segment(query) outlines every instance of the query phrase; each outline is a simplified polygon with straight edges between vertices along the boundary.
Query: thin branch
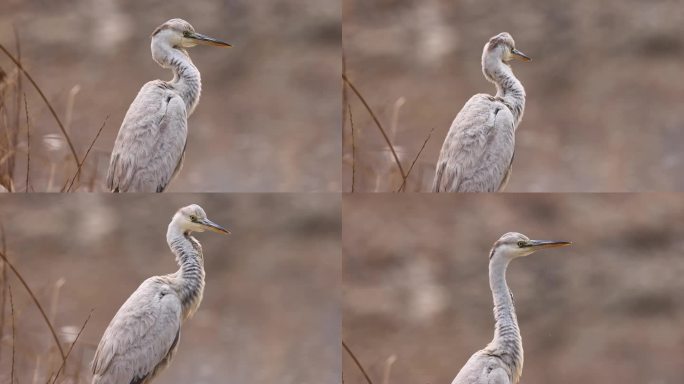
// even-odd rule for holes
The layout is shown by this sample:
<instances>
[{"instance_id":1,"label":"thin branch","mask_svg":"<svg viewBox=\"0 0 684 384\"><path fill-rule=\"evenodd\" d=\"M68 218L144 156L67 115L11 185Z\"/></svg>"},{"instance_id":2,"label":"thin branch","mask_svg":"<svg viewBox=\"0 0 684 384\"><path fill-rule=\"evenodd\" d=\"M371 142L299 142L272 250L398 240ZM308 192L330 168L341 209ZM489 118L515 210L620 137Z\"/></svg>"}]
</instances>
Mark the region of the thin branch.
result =
<instances>
[{"instance_id":1,"label":"thin branch","mask_svg":"<svg viewBox=\"0 0 684 384\"><path fill-rule=\"evenodd\" d=\"M15 327L15 321L13 301L13 297L11 287L11 285L8 285L9 296L10 300L11 313L12 325L12 349L11 372L11 379L10 384L14 384L14 376L15 356L15 336L16 332Z\"/></svg>"},{"instance_id":2,"label":"thin branch","mask_svg":"<svg viewBox=\"0 0 684 384\"><path fill-rule=\"evenodd\" d=\"M20 273L16 269L9 261L6 256L4 252L0 253L0 257L12 271L22 284L29 294L37 307L50 330L52 334L54 340L60 352L62 359L65 360L65 354L61 345L58 337L43 308L40 304L33 292L28 285Z\"/></svg>"},{"instance_id":3,"label":"thin branch","mask_svg":"<svg viewBox=\"0 0 684 384\"><path fill-rule=\"evenodd\" d=\"M90 319L94 309L91 309L89 314L81 328L78 333L74 341L67 352L65 359L63 361L52 382L52 384L56 384L55 383L58 377L62 371L70 354L72 351L74 346L78 340L82 332Z\"/></svg>"},{"instance_id":4,"label":"thin branch","mask_svg":"<svg viewBox=\"0 0 684 384\"><path fill-rule=\"evenodd\" d=\"M86 160L92 148L99 137L107 122L110 115L107 115L99 130L91 143L82 160L78 165L78 168L69 186L66 191L69 193L75 181L80 175L82 167Z\"/></svg>"},{"instance_id":5,"label":"thin branch","mask_svg":"<svg viewBox=\"0 0 684 384\"><path fill-rule=\"evenodd\" d=\"M376 125L380 130L382 135L389 147L396 163L399 169L402 179L406 180L406 175L396 152L385 130L377 117L369 105L355 86L351 82L344 73L343 75L344 82L345 81L360 100L370 114Z\"/></svg>"},{"instance_id":6,"label":"thin branch","mask_svg":"<svg viewBox=\"0 0 684 384\"><path fill-rule=\"evenodd\" d=\"M15 133L13 136L12 145L14 147L16 147L19 133L21 130L21 96L23 92L22 76L20 72L17 72L17 81L16 102L15 121L17 125ZM16 46L17 60L20 64L22 60L21 49L21 45L19 37L18 31L15 24L13 24L13 30ZM9 170L10 180L14 180L13 179L14 170ZM9 191L14 192L13 189Z\"/></svg>"},{"instance_id":7,"label":"thin branch","mask_svg":"<svg viewBox=\"0 0 684 384\"><path fill-rule=\"evenodd\" d=\"M407 173L406 177L403 181L401 186L400 187L397 191L398 192L405 188L408 177L410 174L415 164L422 153L426 145L435 129L435 127L433 127L424 142L421 148L416 156L413 161Z\"/></svg>"},{"instance_id":8,"label":"thin branch","mask_svg":"<svg viewBox=\"0 0 684 384\"><path fill-rule=\"evenodd\" d=\"M26 96L24 93L24 100L26 116L27 130L27 157L26 180L26 193L30 192L30 185L29 181L30 169L30 163L31 159L30 154L30 130L29 113Z\"/></svg>"},{"instance_id":9,"label":"thin branch","mask_svg":"<svg viewBox=\"0 0 684 384\"><path fill-rule=\"evenodd\" d=\"M54 109L41 89L33 79L29 73L25 70L19 61L11 55L11 53L0 43L0 49L8 56L27 78L38 92L41 97L46 104L52 115L56 121L68 144L72 155L77 165L80 163L75 148L64 127L62 123L56 113Z\"/></svg>"},{"instance_id":10,"label":"thin branch","mask_svg":"<svg viewBox=\"0 0 684 384\"><path fill-rule=\"evenodd\" d=\"M350 349L342 339L342 344L347 353L349 354L365 378L368 384L374 384L359 361Z\"/></svg>"},{"instance_id":11,"label":"thin branch","mask_svg":"<svg viewBox=\"0 0 684 384\"><path fill-rule=\"evenodd\" d=\"M348 104L348 91L346 86L343 80L342 87L342 129L344 129L346 125L346 119ZM342 46L342 72L343 76L346 76L346 57L345 53L344 46Z\"/></svg>"},{"instance_id":12,"label":"thin branch","mask_svg":"<svg viewBox=\"0 0 684 384\"><path fill-rule=\"evenodd\" d=\"M0 340L2 340L4 335L5 313L5 309L7 298L7 288L8 284L7 277L7 268L5 263L3 261L2 266L2 292L0 308ZM0 221L0 234L2 242L2 252L5 253L6 246L5 237L4 225ZM0 357L0 361L2 361L1 356ZM1 347L0 350L1 353Z\"/></svg>"},{"instance_id":13,"label":"thin branch","mask_svg":"<svg viewBox=\"0 0 684 384\"><path fill-rule=\"evenodd\" d=\"M355 189L355 164L356 166L355 157L356 151L355 144L354 125L352 111L350 104L347 108L349 114L349 118L351 127L352 152L352 179L351 192L354 193Z\"/></svg>"}]
</instances>

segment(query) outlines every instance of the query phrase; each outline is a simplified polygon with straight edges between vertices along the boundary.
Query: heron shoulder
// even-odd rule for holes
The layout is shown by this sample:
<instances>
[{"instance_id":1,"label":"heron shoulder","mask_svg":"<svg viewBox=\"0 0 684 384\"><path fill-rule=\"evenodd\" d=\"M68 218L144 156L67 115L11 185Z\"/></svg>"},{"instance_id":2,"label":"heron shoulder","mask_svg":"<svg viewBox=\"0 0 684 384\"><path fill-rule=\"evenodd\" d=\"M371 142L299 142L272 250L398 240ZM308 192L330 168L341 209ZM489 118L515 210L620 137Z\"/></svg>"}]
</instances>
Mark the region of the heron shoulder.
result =
<instances>
[{"instance_id":1,"label":"heron shoulder","mask_svg":"<svg viewBox=\"0 0 684 384\"><path fill-rule=\"evenodd\" d=\"M498 357L490 355L486 351L482 350L472 355L453 381L452 384L511 384L512 373L510 368Z\"/></svg>"}]
</instances>

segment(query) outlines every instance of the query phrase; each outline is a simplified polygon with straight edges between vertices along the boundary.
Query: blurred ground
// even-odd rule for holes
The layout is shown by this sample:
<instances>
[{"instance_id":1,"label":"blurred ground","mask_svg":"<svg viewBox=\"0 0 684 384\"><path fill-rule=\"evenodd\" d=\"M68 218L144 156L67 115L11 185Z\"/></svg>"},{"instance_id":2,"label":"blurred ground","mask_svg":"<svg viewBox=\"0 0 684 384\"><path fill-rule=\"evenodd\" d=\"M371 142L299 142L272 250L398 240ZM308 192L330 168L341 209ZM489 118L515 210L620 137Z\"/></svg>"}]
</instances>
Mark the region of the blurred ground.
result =
<instances>
[{"instance_id":1,"label":"blurred ground","mask_svg":"<svg viewBox=\"0 0 684 384\"><path fill-rule=\"evenodd\" d=\"M527 90L527 106L517 137L515 162L507 191L665 191L684 190L684 116L679 110L684 93L681 66L684 56L684 38L680 30L684 22L684 8L679 0L641 1L546 1L522 0L513 2L460 0L379 0L371 1L343 0L343 37L348 75L378 114L387 129L392 126L394 103L403 96L405 104L400 108L394 136L405 168L409 166L431 129L435 131L411 176L410 190L429 190L440 148L452 121L467 100L475 93L494 93L496 89L482 76L480 61L483 46L491 36L503 31L511 32L519 49L533 57L531 63L514 63L513 70ZM385 191L398 188L396 167L385 149L386 145L364 109L350 91L356 134L356 171L355 190L360 191ZM345 126L343 182L344 190L350 191L352 151L350 127Z\"/></svg>"},{"instance_id":2,"label":"blurred ground","mask_svg":"<svg viewBox=\"0 0 684 384\"><path fill-rule=\"evenodd\" d=\"M538 239L572 240L572 247L540 252L513 262L508 271L508 283L515 296L517 312L524 343L525 361L521 383L654 383L669 384L680 383L684 368L681 363L684 352L684 300L681 294L684 290L684 227L680 226L684 211L684 197L674 194L608 195L529 195L470 196L421 195L348 195L343 198L343 338L379 384L386 358L397 355L388 384L449 384L472 353L484 347L493 337L492 300L488 283L488 253L492 245L504 232L517 231ZM365 383L348 356L343 356L343 370L346 384Z\"/></svg>"},{"instance_id":3,"label":"blurred ground","mask_svg":"<svg viewBox=\"0 0 684 384\"><path fill-rule=\"evenodd\" d=\"M197 313L183 326L179 350L168 370L160 375L159 383L335 383L340 378L340 314L339 303L340 279L340 197L331 195L302 196L274 195L178 195L112 197L101 195L75 197L61 196L3 196L0 200L0 217L6 229L9 256L50 314L57 281L63 279L54 315L56 329L69 326L79 329L92 307L94 312L69 361L68 376L73 379L75 370L81 370L81 383L90 382L89 364L101 335L118 308L143 280L150 276L174 272L177 268L165 240L166 227L176 209L190 203L200 203L211 219L229 228L233 234L228 238L210 232L195 235L203 245L207 278L203 302ZM11 279L16 318L16 383L46 382L45 372L57 370L44 359L48 350L55 357L54 343L42 319L15 277ZM4 333L0 347L0 382L9 382L11 346L9 307L7 303ZM38 381L32 381L38 355L42 360Z\"/></svg>"},{"instance_id":4,"label":"blurred ground","mask_svg":"<svg viewBox=\"0 0 684 384\"><path fill-rule=\"evenodd\" d=\"M75 85L81 87L75 98L70 130L81 157L106 117L110 118L89 162L98 165L98 187L102 187L113 143L126 110L143 84L152 79L171 79L171 72L162 69L150 58L150 35L157 26L171 18L178 17L189 21L197 31L226 40L235 46L230 49L196 47L189 53L203 76L203 92L199 105L189 120L189 137L184 169L170 186L169 191L198 192L213 191L340 191L340 5L334 0L316 1L308 0L256 2L244 0L168 1L101 0L93 1L46 2L38 0L4 0L0 5L0 42L15 53L12 25L19 31L23 62L65 121L70 92ZM46 152L43 138L46 133L59 134L58 127L33 89L25 82L32 123L32 150L35 163L30 175L36 190L46 190L49 165L67 155L66 148L41 159L37 154ZM25 172L25 118L21 112L20 154L17 163L17 179L23 180ZM0 66L9 74L14 65L3 55Z\"/></svg>"}]
</instances>

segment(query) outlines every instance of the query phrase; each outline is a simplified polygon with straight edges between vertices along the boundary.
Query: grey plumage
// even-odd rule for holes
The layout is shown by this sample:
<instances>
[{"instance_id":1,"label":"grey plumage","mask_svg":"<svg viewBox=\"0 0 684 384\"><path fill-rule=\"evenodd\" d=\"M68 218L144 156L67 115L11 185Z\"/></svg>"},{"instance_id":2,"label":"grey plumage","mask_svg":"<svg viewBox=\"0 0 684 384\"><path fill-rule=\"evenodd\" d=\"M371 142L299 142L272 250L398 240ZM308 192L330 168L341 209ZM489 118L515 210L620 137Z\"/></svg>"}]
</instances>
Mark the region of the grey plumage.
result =
<instances>
[{"instance_id":1,"label":"grey plumage","mask_svg":"<svg viewBox=\"0 0 684 384\"><path fill-rule=\"evenodd\" d=\"M484 48L482 58L482 68L485 78L496 85L497 91L496 95L478 94L472 97L457 115L452 124L441 149L432 188L432 192L494 192L503 190L510 175L514 153L515 132L524 112L525 100L525 91L519 80L514 76L509 63L514 59L530 60L527 56L516 50L514 41L510 34L504 32L491 38Z\"/></svg>"},{"instance_id":2,"label":"grey plumage","mask_svg":"<svg viewBox=\"0 0 684 384\"><path fill-rule=\"evenodd\" d=\"M493 340L483 349L472 355L455 378L451 384L514 384L518 382L522 373L524 357L522 341L514 306L513 297L506 283L505 274L510 261L516 258L526 256L540 249L570 245L570 242L531 240L523 234L510 232L504 235L494 244L490 252L489 275L490 288L492 292L494 304L495 330Z\"/></svg>"},{"instance_id":3,"label":"grey plumage","mask_svg":"<svg viewBox=\"0 0 684 384\"><path fill-rule=\"evenodd\" d=\"M172 70L174 74L172 81L153 80L144 85L127 111L113 147L106 182L108 189L113 192L163 192L182 167L187 138L187 118L194 110L199 100L201 92L201 78L186 49L199 44L229 47L227 43L196 33L189 23L180 19L172 19L158 27L152 34L151 43L152 58L161 66Z\"/></svg>"},{"instance_id":4,"label":"grey plumage","mask_svg":"<svg viewBox=\"0 0 684 384\"><path fill-rule=\"evenodd\" d=\"M182 323L196 312L201 302L204 289L204 260L200 243L190 233L210 230L221 233L229 233L225 229L207 219L205 212L200 206L194 204L180 209L174 216L167 229L167 241L179 265L179 270L172 274L152 277L145 280L120 308L105 331L96 351L92 364L93 375L92 384L115 384L148 383L169 364L178 346Z\"/></svg>"}]
</instances>

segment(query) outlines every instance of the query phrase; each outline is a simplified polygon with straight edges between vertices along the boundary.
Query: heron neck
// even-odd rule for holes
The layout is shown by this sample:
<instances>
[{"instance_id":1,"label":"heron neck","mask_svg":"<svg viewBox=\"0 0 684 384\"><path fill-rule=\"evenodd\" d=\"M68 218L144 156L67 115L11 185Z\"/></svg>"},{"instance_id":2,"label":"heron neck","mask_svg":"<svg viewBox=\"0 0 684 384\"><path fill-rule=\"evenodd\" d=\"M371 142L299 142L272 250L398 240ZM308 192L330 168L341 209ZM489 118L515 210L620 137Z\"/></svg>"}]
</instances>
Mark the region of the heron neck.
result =
<instances>
[{"instance_id":1,"label":"heron neck","mask_svg":"<svg viewBox=\"0 0 684 384\"><path fill-rule=\"evenodd\" d=\"M524 88L520 81L516 78L510 66L497 59L486 59L483 65L483 71L486 78L495 84L497 90L496 97L502 99L511 111L515 119L516 124L516 128L523 115L525 106L525 98L526 96Z\"/></svg>"},{"instance_id":2,"label":"heron neck","mask_svg":"<svg viewBox=\"0 0 684 384\"><path fill-rule=\"evenodd\" d=\"M170 248L176 257L176 260L179 266L179 270L172 275L175 290L179 297L182 305L184 319L192 315L198 308L203 296L203 292L205 281L204 261L200 243L188 233L185 233L172 222L169 226L167 234L167 241Z\"/></svg>"},{"instance_id":3,"label":"heron neck","mask_svg":"<svg viewBox=\"0 0 684 384\"><path fill-rule=\"evenodd\" d=\"M153 40L152 45L152 51L154 60L164 68L169 68L173 71L174 75L173 79L167 83L175 90L176 90L185 103L188 116L193 112L199 100L201 92L201 79L199 71L194 65L189 55L185 49L181 48L175 48L162 41L158 42Z\"/></svg>"},{"instance_id":4,"label":"heron neck","mask_svg":"<svg viewBox=\"0 0 684 384\"><path fill-rule=\"evenodd\" d=\"M505 276L510 260L495 254L490 261L489 272L490 287L492 292L494 304L495 330L494 337L491 343L487 346L487 350L498 355L509 364L513 376L519 376L522 370L523 360L523 353L522 340L515 311L512 295L507 285Z\"/></svg>"}]
</instances>

